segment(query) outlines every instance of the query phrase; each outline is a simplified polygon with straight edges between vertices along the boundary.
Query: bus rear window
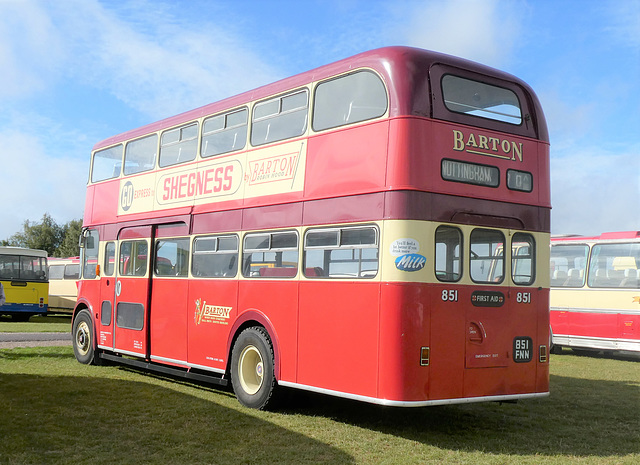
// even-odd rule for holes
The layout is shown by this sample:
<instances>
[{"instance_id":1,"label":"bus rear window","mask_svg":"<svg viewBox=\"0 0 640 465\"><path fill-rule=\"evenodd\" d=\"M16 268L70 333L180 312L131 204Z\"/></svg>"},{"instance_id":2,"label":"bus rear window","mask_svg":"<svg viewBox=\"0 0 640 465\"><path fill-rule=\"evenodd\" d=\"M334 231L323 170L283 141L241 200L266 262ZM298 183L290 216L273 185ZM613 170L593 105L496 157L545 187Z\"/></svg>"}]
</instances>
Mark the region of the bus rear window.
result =
<instances>
[{"instance_id":1,"label":"bus rear window","mask_svg":"<svg viewBox=\"0 0 640 465\"><path fill-rule=\"evenodd\" d=\"M503 233L497 230L479 229L475 229L471 232L470 239L470 269L471 279L477 283L483 283L500 284L504 279L504 245L505 241Z\"/></svg>"},{"instance_id":2,"label":"bus rear window","mask_svg":"<svg viewBox=\"0 0 640 465\"><path fill-rule=\"evenodd\" d=\"M522 113L520 103L515 93L511 90L477 81L448 74L442 77L442 91L445 105L450 111L508 123L518 125L522 124Z\"/></svg>"}]
</instances>

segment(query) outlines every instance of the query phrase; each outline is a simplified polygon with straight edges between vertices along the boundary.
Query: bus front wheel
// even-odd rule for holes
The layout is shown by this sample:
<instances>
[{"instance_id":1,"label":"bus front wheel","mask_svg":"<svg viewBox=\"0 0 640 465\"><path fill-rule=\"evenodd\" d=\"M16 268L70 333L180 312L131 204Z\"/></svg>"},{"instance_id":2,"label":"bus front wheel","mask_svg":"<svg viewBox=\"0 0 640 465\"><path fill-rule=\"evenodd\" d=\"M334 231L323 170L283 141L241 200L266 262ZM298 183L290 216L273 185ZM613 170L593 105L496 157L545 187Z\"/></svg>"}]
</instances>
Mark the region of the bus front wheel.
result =
<instances>
[{"instance_id":1,"label":"bus front wheel","mask_svg":"<svg viewBox=\"0 0 640 465\"><path fill-rule=\"evenodd\" d=\"M261 409L266 408L270 401L275 387L274 356L273 346L267 332L262 327L252 327L246 329L240 334L233 347L231 361L231 378L234 392L240 403L250 408Z\"/></svg>"},{"instance_id":2,"label":"bus front wheel","mask_svg":"<svg viewBox=\"0 0 640 465\"><path fill-rule=\"evenodd\" d=\"M72 332L72 336L73 348L76 359L81 363L86 364L93 364L95 354L93 344L93 325L91 316L87 310L81 310L74 320Z\"/></svg>"}]
</instances>

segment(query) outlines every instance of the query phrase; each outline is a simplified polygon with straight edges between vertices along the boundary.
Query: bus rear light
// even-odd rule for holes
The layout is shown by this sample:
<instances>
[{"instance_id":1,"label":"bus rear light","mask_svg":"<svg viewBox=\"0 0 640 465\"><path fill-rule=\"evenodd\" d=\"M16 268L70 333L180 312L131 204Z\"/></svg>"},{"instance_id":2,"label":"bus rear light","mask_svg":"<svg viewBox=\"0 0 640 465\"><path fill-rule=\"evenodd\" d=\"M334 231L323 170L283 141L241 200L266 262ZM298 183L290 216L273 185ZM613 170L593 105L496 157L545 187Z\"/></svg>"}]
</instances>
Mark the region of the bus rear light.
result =
<instances>
[{"instance_id":1,"label":"bus rear light","mask_svg":"<svg viewBox=\"0 0 640 465\"><path fill-rule=\"evenodd\" d=\"M547 347L546 345L542 345L540 346L539 347L539 359L540 363L546 363L548 360L548 354Z\"/></svg>"},{"instance_id":2,"label":"bus rear light","mask_svg":"<svg viewBox=\"0 0 640 465\"><path fill-rule=\"evenodd\" d=\"M44 298L40 297L42 298L39 298L39 308L43 308L44 306Z\"/></svg>"},{"instance_id":3,"label":"bus rear light","mask_svg":"<svg viewBox=\"0 0 640 465\"><path fill-rule=\"evenodd\" d=\"M430 349L429 347L422 347L420 353L420 365L423 366L427 366L429 365L429 361Z\"/></svg>"}]
</instances>

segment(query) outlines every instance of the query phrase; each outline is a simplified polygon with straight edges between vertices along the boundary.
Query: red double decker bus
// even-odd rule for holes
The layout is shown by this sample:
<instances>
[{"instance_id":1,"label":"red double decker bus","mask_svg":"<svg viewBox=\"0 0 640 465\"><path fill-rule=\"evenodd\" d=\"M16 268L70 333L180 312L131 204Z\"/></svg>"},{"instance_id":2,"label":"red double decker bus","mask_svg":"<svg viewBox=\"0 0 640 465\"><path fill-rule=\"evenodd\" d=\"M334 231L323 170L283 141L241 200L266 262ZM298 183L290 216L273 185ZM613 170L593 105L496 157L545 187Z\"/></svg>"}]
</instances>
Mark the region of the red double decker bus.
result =
<instances>
[{"instance_id":1,"label":"red double decker bus","mask_svg":"<svg viewBox=\"0 0 640 465\"><path fill-rule=\"evenodd\" d=\"M264 408L280 385L385 405L420 406L479 401L506 401L548 395L549 289L548 275L550 206L548 133L541 107L532 89L513 76L466 60L413 48L391 47L367 52L108 139L94 146L87 191L82 246L82 274L72 330L75 354L81 363L117 362L221 384L231 383L240 402L248 407Z\"/></svg>"}]
</instances>

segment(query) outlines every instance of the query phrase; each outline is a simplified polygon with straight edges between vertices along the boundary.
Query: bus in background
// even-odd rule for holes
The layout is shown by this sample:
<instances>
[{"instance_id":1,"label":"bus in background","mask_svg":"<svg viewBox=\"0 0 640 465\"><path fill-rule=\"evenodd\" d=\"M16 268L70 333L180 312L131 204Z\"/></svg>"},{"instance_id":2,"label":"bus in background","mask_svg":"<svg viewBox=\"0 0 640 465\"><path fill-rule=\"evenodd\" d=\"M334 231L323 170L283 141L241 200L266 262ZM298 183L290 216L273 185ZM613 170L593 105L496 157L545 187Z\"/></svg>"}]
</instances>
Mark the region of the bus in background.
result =
<instances>
[{"instance_id":1,"label":"bus in background","mask_svg":"<svg viewBox=\"0 0 640 465\"><path fill-rule=\"evenodd\" d=\"M5 303L0 306L0 315L10 315L14 321L27 321L31 316L39 314L46 314L48 307L47 251L17 247L0 247L0 282L3 286L5 297Z\"/></svg>"},{"instance_id":2,"label":"bus in background","mask_svg":"<svg viewBox=\"0 0 640 465\"><path fill-rule=\"evenodd\" d=\"M604 233L595 237L570 236L551 238L550 274L551 278L550 313L554 350L568 347L578 350L630 351L640 353L640 231Z\"/></svg>"},{"instance_id":3,"label":"bus in background","mask_svg":"<svg viewBox=\"0 0 640 465\"><path fill-rule=\"evenodd\" d=\"M49 258L48 277L49 275L49 313L72 313L76 303L77 297L77 284L80 273L80 265L79 257L71 257L67 258Z\"/></svg>"},{"instance_id":4,"label":"bus in background","mask_svg":"<svg viewBox=\"0 0 640 465\"><path fill-rule=\"evenodd\" d=\"M487 401L511 401L548 395L549 285L548 273L550 210L548 131L536 94L524 82L506 73L455 57L406 47L390 47L364 53L96 143L92 153L81 242L81 277L72 328L75 355L81 363L115 362L225 385L230 382L242 405L266 408L275 390L284 386L390 406L418 406Z\"/></svg>"}]
</instances>

